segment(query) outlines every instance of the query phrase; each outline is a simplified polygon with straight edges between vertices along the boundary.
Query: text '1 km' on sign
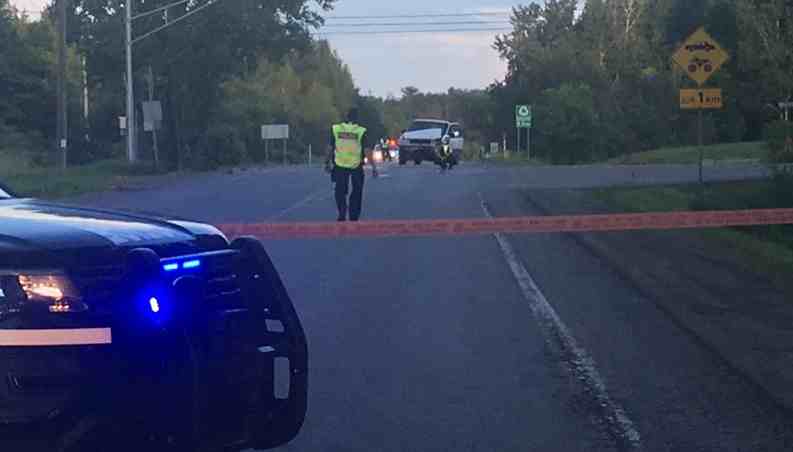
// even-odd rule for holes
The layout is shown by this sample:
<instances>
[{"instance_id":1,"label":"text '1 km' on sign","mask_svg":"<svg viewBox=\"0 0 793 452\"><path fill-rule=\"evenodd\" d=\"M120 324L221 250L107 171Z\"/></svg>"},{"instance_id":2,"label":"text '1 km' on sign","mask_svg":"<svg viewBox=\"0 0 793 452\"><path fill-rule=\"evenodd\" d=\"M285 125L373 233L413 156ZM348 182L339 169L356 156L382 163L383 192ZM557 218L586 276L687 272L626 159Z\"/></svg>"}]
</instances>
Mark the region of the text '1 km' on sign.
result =
<instances>
[{"instance_id":1,"label":"text '1 km' on sign","mask_svg":"<svg viewBox=\"0 0 793 452\"><path fill-rule=\"evenodd\" d=\"M715 89L680 89L680 107L683 109L719 109L723 107L722 90L717 88Z\"/></svg>"}]
</instances>

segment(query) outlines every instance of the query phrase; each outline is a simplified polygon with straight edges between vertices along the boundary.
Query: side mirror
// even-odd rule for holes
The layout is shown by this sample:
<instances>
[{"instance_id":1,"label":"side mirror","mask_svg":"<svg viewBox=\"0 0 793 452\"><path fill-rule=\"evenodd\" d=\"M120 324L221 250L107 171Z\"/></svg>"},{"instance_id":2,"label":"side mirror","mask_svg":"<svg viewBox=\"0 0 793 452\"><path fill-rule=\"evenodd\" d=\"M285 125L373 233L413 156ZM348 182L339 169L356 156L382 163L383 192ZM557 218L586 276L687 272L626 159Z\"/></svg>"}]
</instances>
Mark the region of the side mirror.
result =
<instances>
[{"instance_id":1,"label":"side mirror","mask_svg":"<svg viewBox=\"0 0 793 452\"><path fill-rule=\"evenodd\" d=\"M442 138L441 142L444 144L449 144L450 142L450 136L448 135L444 135Z\"/></svg>"}]
</instances>

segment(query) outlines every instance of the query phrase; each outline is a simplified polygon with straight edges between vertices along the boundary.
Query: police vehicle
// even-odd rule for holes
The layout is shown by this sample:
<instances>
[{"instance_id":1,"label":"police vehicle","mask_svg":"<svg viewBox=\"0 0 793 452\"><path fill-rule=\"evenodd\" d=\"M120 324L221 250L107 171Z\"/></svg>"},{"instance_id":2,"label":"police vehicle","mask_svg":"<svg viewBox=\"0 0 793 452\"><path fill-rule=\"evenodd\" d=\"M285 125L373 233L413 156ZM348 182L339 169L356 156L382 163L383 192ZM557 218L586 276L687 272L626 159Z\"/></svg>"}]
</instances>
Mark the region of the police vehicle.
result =
<instances>
[{"instance_id":1,"label":"police vehicle","mask_svg":"<svg viewBox=\"0 0 793 452\"><path fill-rule=\"evenodd\" d=\"M262 245L256 239L240 238L229 242L219 230L204 224L77 207L15 197L0 185L0 451L29 451L217 450L265 449L282 445L294 438L303 424L307 403L307 344L299 318L277 272Z\"/></svg>"}]
</instances>

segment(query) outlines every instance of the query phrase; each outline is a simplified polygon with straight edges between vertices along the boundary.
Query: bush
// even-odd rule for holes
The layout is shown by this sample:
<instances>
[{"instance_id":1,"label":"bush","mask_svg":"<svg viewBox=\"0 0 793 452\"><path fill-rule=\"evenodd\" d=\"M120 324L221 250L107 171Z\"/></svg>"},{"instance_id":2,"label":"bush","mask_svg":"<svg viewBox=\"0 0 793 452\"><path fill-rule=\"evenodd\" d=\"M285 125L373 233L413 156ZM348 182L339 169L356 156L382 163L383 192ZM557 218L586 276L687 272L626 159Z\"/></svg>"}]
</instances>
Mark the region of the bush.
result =
<instances>
[{"instance_id":1,"label":"bush","mask_svg":"<svg viewBox=\"0 0 793 452\"><path fill-rule=\"evenodd\" d=\"M471 161L480 159L480 154L481 148L479 143L474 141L465 141L462 157L463 160Z\"/></svg>"},{"instance_id":2,"label":"bush","mask_svg":"<svg viewBox=\"0 0 793 452\"><path fill-rule=\"evenodd\" d=\"M4 122L0 121L0 155L2 155L3 172L7 173L28 168L33 165L38 166L43 166L47 163L48 152L46 152L46 145L43 139L35 133L23 133L14 127L6 125Z\"/></svg>"},{"instance_id":3,"label":"bush","mask_svg":"<svg viewBox=\"0 0 793 452\"><path fill-rule=\"evenodd\" d=\"M203 164L206 168L216 168L222 166L238 165L246 160L247 153L245 144L236 128L226 124L220 124L209 128L207 141L208 147Z\"/></svg>"},{"instance_id":4,"label":"bush","mask_svg":"<svg viewBox=\"0 0 793 452\"><path fill-rule=\"evenodd\" d=\"M597 116L595 109L595 101L591 87L583 83L566 83L555 89L548 89L544 91L536 107L537 125L538 132L536 142L540 151L540 157L549 157L554 164L573 164L594 161L596 148L592 140L596 130Z\"/></svg>"},{"instance_id":5,"label":"bush","mask_svg":"<svg viewBox=\"0 0 793 452\"><path fill-rule=\"evenodd\" d=\"M789 163L793 162L793 123L779 120L767 125L764 131L764 137L767 143L769 150L769 161L773 163Z\"/></svg>"}]
</instances>

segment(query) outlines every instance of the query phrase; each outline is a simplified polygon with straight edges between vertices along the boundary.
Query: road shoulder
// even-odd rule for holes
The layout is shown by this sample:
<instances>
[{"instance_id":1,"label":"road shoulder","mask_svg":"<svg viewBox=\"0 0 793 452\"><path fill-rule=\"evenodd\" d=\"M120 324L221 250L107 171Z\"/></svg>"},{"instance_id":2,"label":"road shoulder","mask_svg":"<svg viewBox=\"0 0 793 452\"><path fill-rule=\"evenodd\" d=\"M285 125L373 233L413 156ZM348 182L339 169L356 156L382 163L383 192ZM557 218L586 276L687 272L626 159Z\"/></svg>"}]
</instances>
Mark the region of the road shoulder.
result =
<instances>
[{"instance_id":1,"label":"road shoulder","mask_svg":"<svg viewBox=\"0 0 793 452\"><path fill-rule=\"evenodd\" d=\"M592 253L606 262L648 298L652 300L682 328L690 333L704 346L718 354L726 363L762 389L786 409L793 409L793 345L793 305L771 281L746 267L734 250L726 249L704 240L697 231L642 231L625 233L600 233L570 234L574 239ZM611 210L584 192L571 190L532 190L525 192L525 202L547 214L603 213Z\"/></svg>"}]
</instances>

